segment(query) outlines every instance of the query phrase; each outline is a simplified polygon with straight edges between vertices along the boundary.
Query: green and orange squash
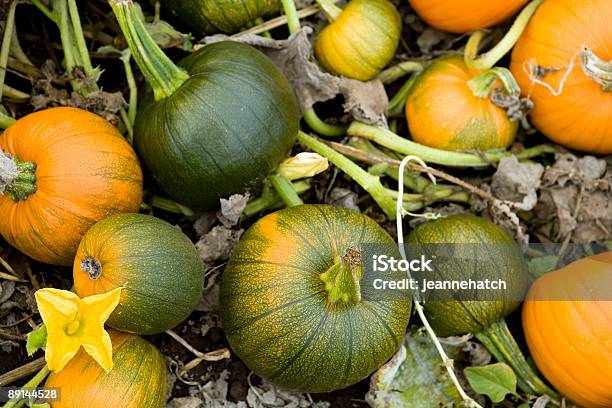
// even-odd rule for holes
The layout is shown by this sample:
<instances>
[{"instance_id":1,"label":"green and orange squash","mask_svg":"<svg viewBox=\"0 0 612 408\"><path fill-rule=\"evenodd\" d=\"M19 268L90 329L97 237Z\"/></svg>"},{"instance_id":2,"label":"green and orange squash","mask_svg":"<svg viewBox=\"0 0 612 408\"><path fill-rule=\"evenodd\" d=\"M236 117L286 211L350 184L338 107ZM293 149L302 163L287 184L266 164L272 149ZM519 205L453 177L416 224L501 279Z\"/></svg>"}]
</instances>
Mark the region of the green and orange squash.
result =
<instances>
[{"instance_id":1,"label":"green and orange squash","mask_svg":"<svg viewBox=\"0 0 612 408\"><path fill-rule=\"evenodd\" d=\"M81 298L107 292L119 287L123 288L119 304L106 324L118 330L139 334L154 334L173 328L187 318L199 301L204 277L203 265L192 242L177 228L158 218L141 214L121 214L104 219L92 227L83 238L74 261L73 274L75 291Z\"/></svg>"},{"instance_id":2,"label":"green and orange squash","mask_svg":"<svg viewBox=\"0 0 612 408\"><path fill-rule=\"evenodd\" d=\"M324 205L302 205L275 212L261 219L248 230L236 248L222 277L220 293L222 322L230 347L256 374L284 388L309 392L327 392L347 387L365 378L389 359L400 347L411 311L411 299L409 295L397 298L377 296L363 283L372 280L370 269L361 267L368 245L377 244L399 258L397 246L390 236L373 220L357 212Z\"/></svg>"},{"instance_id":3,"label":"green and orange squash","mask_svg":"<svg viewBox=\"0 0 612 408\"><path fill-rule=\"evenodd\" d=\"M227 41L208 45L190 55L175 65L155 43L145 28L132 1L110 0L111 5L127 40L135 60L152 88L140 105L135 124L135 145L139 155L155 181L172 199L195 209L218 208L220 199L256 186L275 169L286 156L296 139L300 117L300 113L293 91L284 75L263 53L245 44Z\"/></svg>"},{"instance_id":4,"label":"green and orange squash","mask_svg":"<svg viewBox=\"0 0 612 408\"><path fill-rule=\"evenodd\" d=\"M416 227L407 237L408 252L418 254L425 253L431 258L453 255L448 262L437 261L435 271L437 280L450 281L481 280L485 279L505 281L505 288L494 292L482 290L470 291L449 291L443 296L425 300L424 311L427 319L438 336L457 336L471 333L500 361L509 364L517 375L519 385L524 391L533 395L547 394L556 398L555 393L541 380L525 359L519 347L509 331L504 318L519 307L528 287L528 273L527 266L520 249L506 231L491 222L475 215L460 214L424 223Z\"/></svg>"},{"instance_id":5,"label":"green and orange squash","mask_svg":"<svg viewBox=\"0 0 612 408\"><path fill-rule=\"evenodd\" d=\"M548 273L536 280L529 290L522 312L523 327L529 350L537 366L554 387L571 400L584 408L604 408L612 406L612 301L612 251L578 260L556 271Z\"/></svg>"},{"instance_id":6,"label":"green and orange squash","mask_svg":"<svg viewBox=\"0 0 612 408\"><path fill-rule=\"evenodd\" d=\"M546 0L538 9L514 49L510 68L521 88L524 96L529 97L534 103L534 108L530 113L530 119L534 126L551 140L569 148L596 154L612 154L612 48L609 43L612 36L612 2L605 0Z\"/></svg>"},{"instance_id":7,"label":"green and orange squash","mask_svg":"<svg viewBox=\"0 0 612 408\"><path fill-rule=\"evenodd\" d=\"M113 349L113 360L114 366L111 371L105 372L82 348L60 373L51 373L46 382L45 387L50 388L56 388L60 390L59 401L50 403L52 408L104 408L111 407L134 408L161 408L165 406L166 394L166 365L164 357L152 344L135 335L109 330Z\"/></svg>"},{"instance_id":8,"label":"green and orange squash","mask_svg":"<svg viewBox=\"0 0 612 408\"><path fill-rule=\"evenodd\" d=\"M341 10L329 0L317 0L327 15L330 23L317 37L315 45L315 53L318 60L325 69L332 73L354 79L365 81L373 79L393 58L397 49L402 29L402 22L399 13L393 4L387 0L352 0Z\"/></svg>"},{"instance_id":9,"label":"green and orange squash","mask_svg":"<svg viewBox=\"0 0 612 408\"><path fill-rule=\"evenodd\" d=\"M14 161L19 172L17 177L0 196L0 233L8 243L27 255L39 261L59 265L71 265L79 243L87 230L98 221L113 214L138 211L141 205L143 177L139 162L133 150L116 128L99 116L77 108L60 107L40 111L21 118L0 135L0 149Z\"/></svg>"},{"instance_id":10,"label":"green and orange squash","mask_svg":"<svg viewBox=\"0 0 612 408\"><path fill-rule=\"evenodd\" d=\"M281 9L281 0L219 0L215 1L205 0L162 0L161 4L169 9L181 20L197 33L208 34L224 33L233 34L254 23L256 19L274 14Z\"/></svg>"}]
</instances>

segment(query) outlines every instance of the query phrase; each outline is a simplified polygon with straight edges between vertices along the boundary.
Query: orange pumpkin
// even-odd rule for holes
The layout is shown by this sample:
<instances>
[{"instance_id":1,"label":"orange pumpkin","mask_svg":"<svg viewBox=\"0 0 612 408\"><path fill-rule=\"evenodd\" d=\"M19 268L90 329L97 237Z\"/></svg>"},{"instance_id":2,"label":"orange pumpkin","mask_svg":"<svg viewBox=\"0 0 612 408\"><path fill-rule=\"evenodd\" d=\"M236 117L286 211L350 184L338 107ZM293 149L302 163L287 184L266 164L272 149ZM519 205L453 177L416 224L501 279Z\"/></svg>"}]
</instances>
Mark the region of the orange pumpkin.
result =
<instances>
[{"instance_id":1,"label":"orange pumpkin","mask_svg":"<svg viewBox=\"0 0 612 408\"><path fill-rule=\"evenodd\" d=\"M525 96L529 96L536 105L530 116L535 127L552 140L569 148L597 154L612 154L612 61L612 23L612 2L608 0L547 0L537 10L513 51L511 69Z\"/></svg>"},{"instance_id":2,"label":"orange pumpkin","mask_svg":"<svg viewBox=\"0 0 612 408\"><path fill-rule=\"evenodd\" d=\"M520 8L526 4L528 0L438 0L434 1L428 0L408 0L415 11L423 20L436 29L457 33L463 33L483 29L500 23L517 13Z\"/></svg>"},{"instance_id":3,"label":"orange pumpkin","mask_svg":"<svg viewBox=\"0 0 612 408\"><path fill-rule=\"evenodd\" d=\"M22 170L19 176L20 183L6 190L4 195L0 195L0 213L2 217L0 224L0 234L14 247L31 257L43 262L60 265L71 265L82 236L96 222L112 214L138 211L142 200L142 172L135 153L116 128L99 116L80 109L62 107L40 111L21 118L0 136L0 148L14 158Z\"/></svg>"},{"instance_id":4,"label":"orange pumpkin","mask_svg":"<svg viewBox=\"0 0 612 408\"><path fill-rule=\"evenodd\" d=\"M518 122L510 120L505 110L494 104L488 94L476 96L468 84L482 72L469 68L460 56L449 56L435 60L419 75L408 97L406 105L406 115L411 135L414 141L421 144L440 149L457 151L464 150L487 150L507 147L514 141L518 128Z\"/></svg>"},{"instance_id":5,"label":"orange pumpkin","mask_svg":"<svg viewBox=\"0 0 612 408\"><path fill-rule=\"evenodd\" d=\"M606 253L579 260L559 270L547 274L538 279L531 287L522 311L523 325L528 346L537 366L547 379L563 394L576 403L586 408L612 408L612 289L610 285L612 281L612 251Z\"/></svg>"},{"instance_id":6,"label":"orange pumpkin","mask_svg":"<svg viewBox=\"0 0 612 408\"><path fill-rule=\"evenodd\" d=\"M116 331L109 329L113 350L113 369L109 372L105 372L82 348L61 372L57 373L51 373L45 384L46 387L60 389L59 401L51 404L52 408L105 408L110 407L133 408L162 408L165 402L166 390L166 367L164 358L158 350L150 343L137 336Z\"/></svg>"}]
</instances>

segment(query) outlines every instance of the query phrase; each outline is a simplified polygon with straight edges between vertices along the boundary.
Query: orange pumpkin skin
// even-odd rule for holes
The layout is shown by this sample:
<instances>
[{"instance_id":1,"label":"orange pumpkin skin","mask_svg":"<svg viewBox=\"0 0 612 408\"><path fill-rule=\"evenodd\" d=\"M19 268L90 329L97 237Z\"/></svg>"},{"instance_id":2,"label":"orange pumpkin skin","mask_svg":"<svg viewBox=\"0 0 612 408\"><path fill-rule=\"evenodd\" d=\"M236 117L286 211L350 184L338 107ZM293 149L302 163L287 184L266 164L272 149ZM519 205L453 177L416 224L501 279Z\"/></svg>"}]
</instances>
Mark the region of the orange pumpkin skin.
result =
<instances>
[{"instance_id":1,"label":"orange pumpkin skin","mask_svg":"<svg viewBox=\"0 0 612 408\"><path fill-rule=\"evenodd\" d=\"M436 59L420 74L408 97L406 105L406 115L411 136L418 143L440 149L457 151L464 150L488 150L507 147L514 141L518 128L518 122L510 120L504 110L496 105L488 98L481 98L474 95L467 83L481 72L468 68L460 56L450 56Z\"/></svg>"},{"instance_id":2,"label":"orange pumpkin skin","mask_svg":"<svg viewBox=\"0 0 612 408\"><path fill-rule=\"evenodd\" d=\"M438 0L434 1L430 0L409 0L412 7L419 16L426 22L433 27L440 30L457 33L462 33L474 31L489 27L500 23L517 13L529 0Z\"/></svg>"},{"instance_id":3,"label":"orange pumpkin skin","mask_svg":"<svg viewBox=\"0 0 612 408\"><path fill-rule=\"evenodd\" d=\"M112 214L124 212L138 212L142 199L142 171L135 153L115 127L97 115L75 108L60 107L40 111L21 118L0 136L0 148L22 162L34 162L36 166L36 192L24 200L16 202L6 196L0 195L0 213L2 217L0 224L0 234L13 246L30 257L46 263L61 265L71 265L81 238L92 224Z\"/></svg>"},{"instance_id":4,"label":"orange pumpkin skin","mask_svg":"<svg viewBox=\"0 0 612 408\"><path fill-rule=\"evenodd\" d=\"M515 47L512 55L511 70L518 82L525 96L529 96L536 105L529 116L535 127L552 140L569 148L597 154L612 154L612 92L604 92L601 86L585 74L580 65L580 58L576 56L584 45L590 48L601 60L612 61L612 48L610 40L612 36L612 2L608 0L546 0L538 9ZM536 65L540 67L558 69L557 72L547 73L541 80L549 84L554 90L558 90L562 79L573 57L574 66L566 80L562 92L557 96L544 86L533 83L528 74L528 64Z\"/></svg>"},{"instance_id":5,"label":"orange pumpkin skin","mask_svg":"<svg viewBox=\"0 0 612 408\"><path fill-rule=\"evenodd\" d=\"M57 373L51 373L46 382L45 387L60 389L60 400L51 404L51 408L107 408L111 407L132 408L161 408L165 405L166 389L166 367L164 358L161 354L152 344L137 336L112 330L109 331L113 347L113 369L107 374L82 348L61 372Z\"/></svg>"},{"instance_id":6,"label":"orange pumpkin skin","mask_svg":"<svg viewBox=\"0 0 612 408\"><path fill-rule=\"evenodd\" d=\"M530 289L522 313L523 325L528 346L532 356L539 369L554 387L571 400L586 408L612 408L612 324L612 302L610 282L612 281L612 251L599 255L579 260L557 271L546 274L537 280Z\"/></svg>"}]
</instances>

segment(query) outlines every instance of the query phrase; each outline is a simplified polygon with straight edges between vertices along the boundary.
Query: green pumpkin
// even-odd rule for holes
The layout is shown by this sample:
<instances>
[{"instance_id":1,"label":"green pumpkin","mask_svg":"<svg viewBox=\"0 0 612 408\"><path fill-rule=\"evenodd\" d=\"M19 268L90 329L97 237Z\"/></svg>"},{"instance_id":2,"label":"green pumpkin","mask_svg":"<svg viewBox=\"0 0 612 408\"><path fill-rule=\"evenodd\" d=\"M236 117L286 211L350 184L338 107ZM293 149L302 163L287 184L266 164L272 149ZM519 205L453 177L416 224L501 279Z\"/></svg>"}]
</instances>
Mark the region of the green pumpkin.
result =
<instances>
[{"instance_id":1,"label":"green pumpkin","mask_svg":"<svg viewBox=\"0 0 612 408\"><path fill-rule=\"evenodd\" d=\"M507 289L504 293L505 299L478 298L485 292L474 292L475 300L447 301L436 301L426 302L424 308L426 315L437 334L441 336L453 336L479 332L498 320L504 318L518 307L528 285L527 269L521 251L512 238L502 229L489 221L473 215L456 215L421 224L410 233L406 240L410 251L421 253L437 251L435 244L460 244L454 249L456 259L460 259L461 252L473 259L481 260L478 264L483 267L474 270L470 267L478 266L471 262L463 269L460 262L439 262L437 273L449 280L464 280L475 274L479 274L481 278L502 279L507 282Z\"/></svg>"},{"instance_id":2,"label":"green pumpkin","mask_svg":"<svg viewBox=\"0 0 612 408\"><path fill-rule=\"evenodd\" d=\"M119 287L123 288L119 304L108 320L108 325L118 330L140 334L154 334L173 328L189 316L199 301L203 285L204 273L203 265L192 242L176 227L155 217L141 214L121 214L106 218L93 226L85 235L79 246L73 267L74 289L81 298L107 292Z\"/></svg>"},{"instance_id":3,"label":"green pumpkin","mask_svg":"<svg viewBox=\"0 0 612 408\"><path fill-rule=\"evenodd\" d=\"M402 341L411 309L411 301L408 297L389 299L369 292L363 283L373 280L372 272L357 262L369 244L377 244L398 256L395 242L382 228L369 218L357 212L323 205L302 205L273 213L261 219L248 230L235 250L223 275L220 292L222 322L230 347L256 374L282 387L307 392L328 392L349 386L365 378L394 355Z\"/></svg>"},{"instance_id":4,"label":"green pumpkin","mask_svg":"<svg viewBox=\"0 0 612 408\"><path fill-rule=\"evenodd\" d=\"M207 0L161 0L162 5L167 7L180 19L196 32L206 34L221 33L232 34L237 32L249 25L254 23L257 18L271 15L279 11L281 7L281 0L217 0L213 1Z\"/></svg>"},{"instance_id":5,"label":"green pumpkin","mask_svg":"<svg viewBox=\"0 0 612 408\"><path fill-rule=\"evenodd\" d=\"M533 395L547 394L554 398L558 397L539 377L526 360L508 328L504 318L518 307L527 289L528 283L527 265L518 246L504 230L489 221L473 215L457 215L421 224L410 233L406 240L408 253L426 253L430 256L452 250L453 262L437 262L435 272L439 280L464 280L469 278L480 280L487 278L491 280L503 279L506 283L506 291L498 292L493 298L489 291L472 291L468 299L460 293L448 292L447 295L458 300L429 300L424 303L424 312L429 322L438 336L454 336L472 333L491 353L497 360L511 366L518 378L518 386L527 393ZM446 244L443 249L436 244Z\"/></svg>"},{"instance_id":6,"label":"green pumpkin","mask_svg":"<svg viewBox=\"0 0 612 408\"><path fill-rule=\"evenodd\" d=\"M178 66L168 59L150 37L136 16L133 4L113 0L112 5L135 58L153 90L140 105L135 126L135 145L140 156L156 183L176 201L196 209L209 209L218 207L219 199L243 191L257 184L273 171L290 150L297 136L299 121L299 110L293 91L285 77L265 55L250 46L234 42L223 42L209 45L182 60Z\"/></svg>"}]
</instances>

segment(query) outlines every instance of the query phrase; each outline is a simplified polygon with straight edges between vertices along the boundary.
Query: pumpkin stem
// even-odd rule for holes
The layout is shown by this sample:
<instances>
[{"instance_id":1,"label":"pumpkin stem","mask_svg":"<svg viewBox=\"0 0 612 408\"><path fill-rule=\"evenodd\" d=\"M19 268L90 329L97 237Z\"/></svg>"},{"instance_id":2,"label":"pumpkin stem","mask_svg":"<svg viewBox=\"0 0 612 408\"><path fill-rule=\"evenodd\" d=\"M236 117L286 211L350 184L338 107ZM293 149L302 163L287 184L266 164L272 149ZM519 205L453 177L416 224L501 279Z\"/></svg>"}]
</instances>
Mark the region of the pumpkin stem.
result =
<instances>
[{"instance_id":1,"label":"pumpkin stem","mask_svg":"<svg viewBox=\"0 0 612 408\"><path fill-rule=\"evenodd\" d=\"M509 96L514 97L519 97L521 92L520 88L513 75L507 68L495 67L480 74L468 82L469 87L475 96L485 99L489 98L494 87L501 85Z\"/></svg>"},{"instance_id":2,"label":"pumpkin stem","mask_svg":"<svg viewBox=\"0 0 612 408\"><path fill-rule=\"evenodd\" d=\"M583 71L587 76L602 86L603 92L612 92L612 61L605 61L601 59L588 47L585 45L580 54L580 64Z\"/></svg>"},{"instance_id":3,"label":"pumpkin stem","mask_svg":"<svg viewBox=\"0 0 612 408\"><path fill-rule=\"evenodd\" d=\"M16 202L27 199L30 195L36 193L36 164L32 162L20 162L17 158L5 153L0 148L0 195L5 195Z\"/></svg>"},{"instance_id":4,"label":"pumpkin stem","mask_svg":"<svg viewBox=\"0 0 612 408\"><path fill-rule=\"evenodd\" d=\"M491 353L498 361L503 362L511 366L517 375L518 383L519 387L525 392L532 395L541 395L545 394L551 397L553 401L559 401L559 395L552 390L541 380L536 372L526 360L524 356L509 330L504 318L494 323L475 335L478 339Z\"/></svg>"},{"instance_id":5,"label":"pumpkin stem","mask_svg":"<svg viewBox=\"0 0 612 408\"><path fill-rule=\"evenodd\" d=\"M336 257L334 264L325 272L320 275L320 279L325 283L325 288L328 293L328 301L333 304L340 302L349 305L361 302L361 292L360 283L362 272L362 255L361 250L354 244L350 244L343 257Z\"/></svg>"},{"instance_id":6,"label":"pumpkin stem","mask_svg":"<svg viewBox=\"0 0 612 408\"><path fill-rule=\"evenodd\" d=\"M524 8L518 16L510 29L498 44L493 47L492 49L478 57L471 58L471 54L466 57L466 62L470 68L482 70L488 70L497 64L514 46L522 34L534 13L544 0L534 0ZM479 48L479 43L483 36L482 32L476 32L473 34L474 38L469 40L470 47L467 47L468 53L472 53L474 50Z\"/></svg>"},{"instance_id":7,"label":"pumpkin stem","mask_svg":"<svg viewBox=\"0 0 612 408\"><path fill-rule=\"evenodd\" d=\"M88 277L92 280L97 280L101 276L102 272L102 266L100 262L96 259L88 256L82 260L80 264L80 268L83 272L87 273Z\"/></svg>"},{"instance_id":8,"label":"pumpkin stem","mask_svg":"<svg viewBox=\"0 0 612 408\"><path fill-rule=\"evenodd\" d=\"M343 10L337 6L330 0L316 0L316 1L326 15L329 21L332 22L336 20L339 17Z\"/></svg>"},{"instance_id":9,"label":"pumpkin stem","mask_svg":"<svg viewBox=\"0 0 612 408\"><path fill-rule=\"evenodd\" d=\"M156 43L146 29L139 15L137 7L131 0L110 0L110 4L131 51L134 59L145 77L153 89L155 100L160 100L170 96L189 78L189 74L184 70L173 63Z\"/></svg>"}]
</instances>

